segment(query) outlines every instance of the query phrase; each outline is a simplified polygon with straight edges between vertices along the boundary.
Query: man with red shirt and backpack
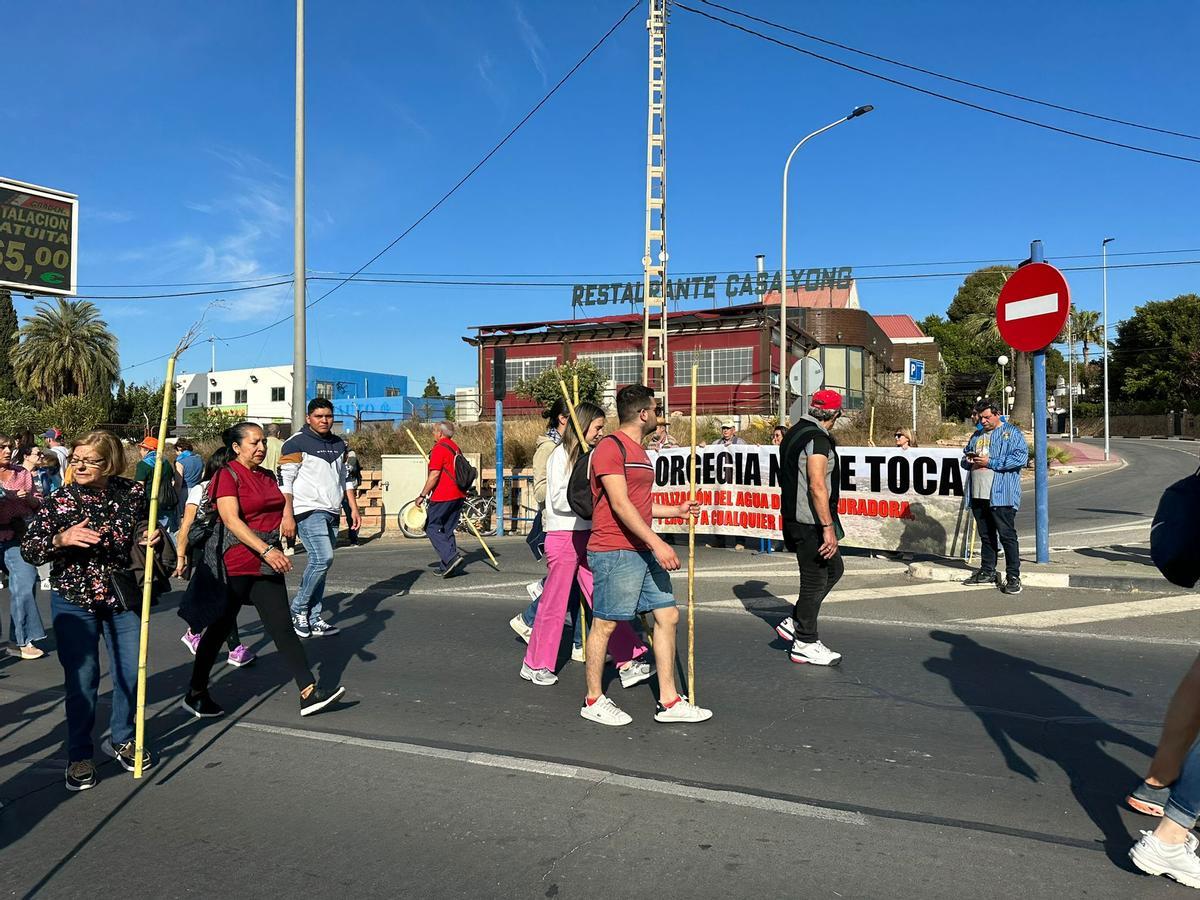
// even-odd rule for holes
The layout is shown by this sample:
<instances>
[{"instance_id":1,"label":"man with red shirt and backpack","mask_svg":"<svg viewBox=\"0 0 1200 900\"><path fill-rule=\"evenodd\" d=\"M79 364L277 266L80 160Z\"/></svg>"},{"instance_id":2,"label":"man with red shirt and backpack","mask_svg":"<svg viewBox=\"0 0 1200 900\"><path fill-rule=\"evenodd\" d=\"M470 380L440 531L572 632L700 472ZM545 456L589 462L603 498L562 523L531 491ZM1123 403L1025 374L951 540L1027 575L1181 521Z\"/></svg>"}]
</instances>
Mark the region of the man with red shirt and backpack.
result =
<instances>
[{"instance_id":1,"label":"man with red shirt and backpack","mask_svg":"<svg viewBox=\"0 0 1200 900\"><path fill-rule=\"evenodd\" d=\"M420 495L415 500L417 507L427 504L426 533L439 557L440 567L437 572L446 578L463 563L463 556L459 554L455 536L465 495L455 479L456 459L462 452L453 440L454 425L446 420L432 425L435 442L429 457L429 475Z\"/></svg>"},{"instance_id":2,"label":"man with red shirt and backpack","mask_svg":"<svg viewBox=\"0 0 1200 900\"><path fill-rule=\"evenodd\" d=\"M628 385L616 394L619 430L603 439L589 455L593 510L591 535L588 545L588 564L594 575L593 619L586 650L587 694L580 713L583 718L613 727L628 724L633 719L602 693L602 676L609 639L619 621L631 621L640 613L654 614L653 645L660 691L655 720L667 723L694 723L709 720L713 712L695 706L677 692L675 682L675 649L678 614L668 573L681 567L675 551L652 530L651 519L696 516L699 503L668 506L653 504L654 470L642 443L657 425L656 402L652 390L642 385Z\"/></svg>"}]
</instances>

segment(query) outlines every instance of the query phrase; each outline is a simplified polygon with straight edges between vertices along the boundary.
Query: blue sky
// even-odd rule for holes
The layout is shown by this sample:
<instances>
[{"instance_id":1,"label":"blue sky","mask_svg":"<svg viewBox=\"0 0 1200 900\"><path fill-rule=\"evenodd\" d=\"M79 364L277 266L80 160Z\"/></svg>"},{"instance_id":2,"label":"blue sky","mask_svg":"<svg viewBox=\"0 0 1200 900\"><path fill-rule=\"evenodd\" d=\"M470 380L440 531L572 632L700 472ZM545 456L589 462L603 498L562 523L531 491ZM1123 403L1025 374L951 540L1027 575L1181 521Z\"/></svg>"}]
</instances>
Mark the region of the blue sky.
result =
<instances>
[{"instance_id":1,"label":"blue sky","mask_svg":"<svg viewBox=\"0 0 1200 900\"><path fill-rule=\"evenodd\" d=\"M1181 255L1110 256L1112 264L1200 259L1200 165L1096 145L965 109L803 57L676 9L668 33L668 234L673 272L750 270L759 251L778 265L781 164L795 140L864 102L878 109L809 143L792 164L791 265L856 265L859 276L964 271L966 265L866 269L870 265L1025 257L1031 237L1044 239L1048 258L1098 253L1101 237L1117 236L1110 252L1194 249ZM83 295L155 293L132 285L262 279L292 270L293 6L284 0L211 0L201 6L129 0L120 4L28 4L6 23L9 46L28 47L0 113L7 134L0 175L70 190L81 197L79 278ZM310 3L307 18L308 128L308 268L317 272L351 272L380 250L461 177L628 8L626 0L350 0ZM370 268L372 272L465 275L554 274L559 282L636 277L643 250L646 74L645 13L640 7L565 87L453 198ZM1200 10L1193 2L1065 2L1034 7L936 2L795 3L784 0L726 0L728 5L885 56L1062 104L1179 131L1200 131L1193 51ZM474 382L475 356L461 340L473 324L570 318L570 289L348 284L309 312L309 361L405 373L419 386L432 373L445 389ZM162 379L161 363L135 365L169 350L211 297L98 303L120 340L128 380ZM1055 125L1198 158L1200 142L1120 127L972 91L780 35L785 39L908 81ZM1200 290L1197 265L1110 271L1110 316L1117 320L1143 301ZM942 313L961 279L860 280L860 300L873 312ZM209 312L205 336L230 339L290 313L292 292L286 287L227 295L227 306ZM290 322L251 338L216 343L220 368L277 364L291 359ZM1068 273L1077 306L1100 308L1099 272ZM185 356L184 370L208 368L208 344ZM311 299L331 283L312 282Z\"/></svg>"}]
</instances>

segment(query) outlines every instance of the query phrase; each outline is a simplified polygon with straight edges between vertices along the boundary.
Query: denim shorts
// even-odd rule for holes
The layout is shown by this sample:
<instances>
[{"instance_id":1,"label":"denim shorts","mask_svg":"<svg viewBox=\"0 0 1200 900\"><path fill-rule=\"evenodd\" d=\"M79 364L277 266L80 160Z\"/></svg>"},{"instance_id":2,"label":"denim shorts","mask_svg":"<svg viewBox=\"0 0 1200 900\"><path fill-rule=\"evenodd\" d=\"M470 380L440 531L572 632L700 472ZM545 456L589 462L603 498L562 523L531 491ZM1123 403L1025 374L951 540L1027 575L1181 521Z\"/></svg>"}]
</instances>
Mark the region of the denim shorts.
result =
<instances>
[{"instance_id":1,"label":"denim shorts","mask_svg":"<svg viewBox=\"0 0 1200 900\"><path fill-rule=\"evenodd\" d=\"M639 614L676 605L669 574L662 568L651 551L616 550L600 552L588 551L588 564L594 576L593 613L597 618L612 621L631 621Z\"/></svg>"}]
</instances>

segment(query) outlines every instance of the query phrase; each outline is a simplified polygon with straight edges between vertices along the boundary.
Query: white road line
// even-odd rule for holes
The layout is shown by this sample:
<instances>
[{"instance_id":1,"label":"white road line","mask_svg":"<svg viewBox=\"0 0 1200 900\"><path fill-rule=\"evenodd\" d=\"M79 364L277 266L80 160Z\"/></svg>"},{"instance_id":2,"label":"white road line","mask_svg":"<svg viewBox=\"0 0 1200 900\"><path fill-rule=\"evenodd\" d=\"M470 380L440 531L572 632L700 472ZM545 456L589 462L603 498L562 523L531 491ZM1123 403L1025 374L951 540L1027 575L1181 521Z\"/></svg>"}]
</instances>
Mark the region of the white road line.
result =
<instances>
[{"instance_id":1,"label":"white road line","mask_svg":"<svg viewBox=\"0 0 1200 900\"><path fill-rule=\"evenodd\" d=\"M1200 610L1200 594L1181 595L1084 607L1065 608L1036 612L969 619L953 620L969 624L1035 628L1044 628L1160 615Z\"/></svg>"},{"instance_id":2,"label":"white road line","mask_svg":"<svg viewBox=\"0 0 1200 900\"><path fill-rule=\"evenodd\" d=\"M743 792L682 785L654 778L624 775L600 769L579 767L514 756L443 749L403 742L367 739L334 733L318 732L253 723L242 721L236 727L263 733L322 742L347 745L539 775L585 781L595 785L605 784L653 793L834 822L847 825L864 826L869 823L865 815L801 802L763 797Z\"/></svg>"},{"instance_id":3,"label":"white road line","mask_svg":"<svg viewBox=\"0 0 1200 900\"><path fill-rule=\"evenodd\" d=\"M880 588L863 588L843 591L834 589L824 600L823 605L834 603L867 600L884 600L905 597L917 597L950 593L964 593L983 590L996 590L993 585L968 586L957 582L950 583L926 583ZM742 598L709 601L700 601L697 605L706 608L743 608ZM744 599L777 599L783 603L794 604L797 598L797 594L761 595Z\"/></svg>"},{"instance_id":4,"label":"white road line","mask_svg":"<svg viewBox=\"0 0 1200 900\"><path fill-rule=\"evenodd\" d=\"M1059 305L1059 293L1052 293L1007 303L1004 308L1004 316L1006 321L1012 321L1042 315L1057 313Z\"/></svg>"}]
</instances>

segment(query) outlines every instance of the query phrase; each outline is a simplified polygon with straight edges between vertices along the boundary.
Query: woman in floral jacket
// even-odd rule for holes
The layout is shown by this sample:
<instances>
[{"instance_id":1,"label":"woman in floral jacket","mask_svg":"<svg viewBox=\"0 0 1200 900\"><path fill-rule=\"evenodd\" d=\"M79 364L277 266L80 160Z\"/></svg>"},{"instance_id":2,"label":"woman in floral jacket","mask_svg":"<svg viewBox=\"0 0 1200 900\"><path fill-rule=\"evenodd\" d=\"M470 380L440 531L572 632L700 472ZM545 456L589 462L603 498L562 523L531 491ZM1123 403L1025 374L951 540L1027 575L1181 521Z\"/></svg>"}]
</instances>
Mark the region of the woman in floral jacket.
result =
<instances>
[{"instance_id":1,"label":"woman in floral jacket","mask_svg":"<svg viewBox=\"0 0 1200 900\"><path fill-rule=\"evenodd\" d=\"M109 583L112 572L129 567L132 549L146 518L144 486L118 475L125 467L124 451L119 439L108 431L95 431L75 442L68 462L75 479L50 497L30 524L20 547L26 560L34 565L51 564L51 605L58 656L65 675L68 765L65 773L67 790L82 791L96 786L93 737L99 680L99 642L102 634L106 645L113 685L110 740L103 746L128 772L134 769L134 723L140 623L135 612L122 611ZM153 764L149 752L142 749L143 770Z\"/></svg>"}]
</instances>

